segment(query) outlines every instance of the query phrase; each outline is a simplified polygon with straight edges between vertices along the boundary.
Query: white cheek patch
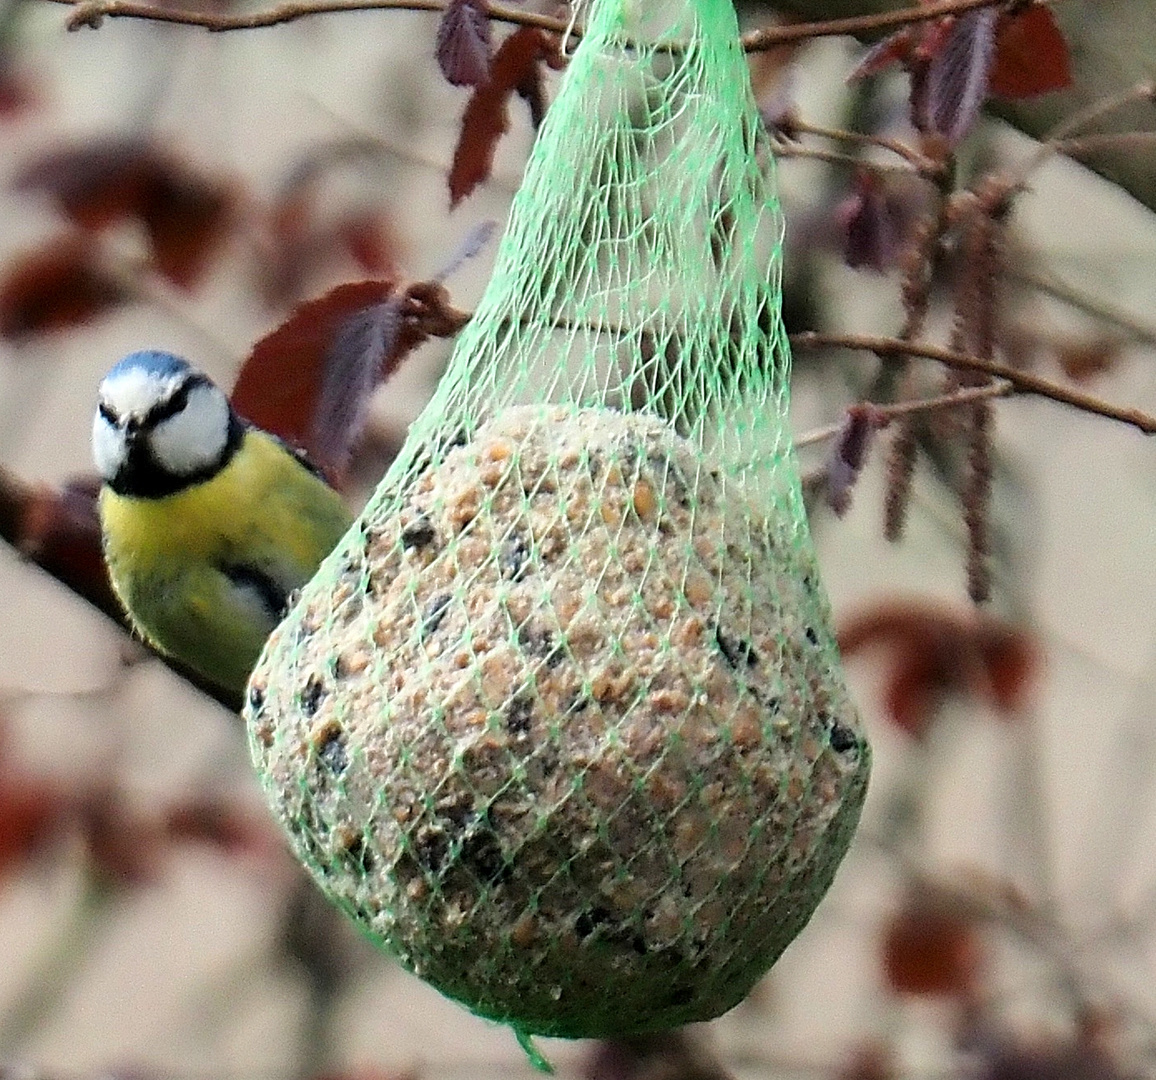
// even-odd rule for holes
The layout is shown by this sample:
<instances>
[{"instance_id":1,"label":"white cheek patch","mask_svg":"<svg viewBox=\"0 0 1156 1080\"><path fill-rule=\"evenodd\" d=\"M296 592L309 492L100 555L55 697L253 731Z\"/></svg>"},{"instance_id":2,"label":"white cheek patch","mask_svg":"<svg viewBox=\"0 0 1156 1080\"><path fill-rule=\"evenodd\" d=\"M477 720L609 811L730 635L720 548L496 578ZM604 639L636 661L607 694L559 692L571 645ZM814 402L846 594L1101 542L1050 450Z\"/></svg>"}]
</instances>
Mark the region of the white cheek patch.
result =
<instances>
[{"instance_id":1,"label":"white cheek patch","mask_svg":"<svg viewBox=\"0 0 1156 1080\"><path fill-rule=\"evenodd\" d=\"M105 481L112 480L126 461L127 451L122 432L97 412L94 419L92 433L92 451L97 470Z\"/></svg>"},{"instance_id":2,"label":"white cheek patch","mask_svg":"<svg viewBox=\"0 0 1156 1080\"><path fill-rule=\"evenodd\" d=\"M219 461L228 441L230 422L230 408L224 394L213 385L205 384L192 389L184 408L173 416L157 423L149 435L149 443L154 459L163 470L175 476L186 476L210 469Z\"/></svg>"}]
</instances>

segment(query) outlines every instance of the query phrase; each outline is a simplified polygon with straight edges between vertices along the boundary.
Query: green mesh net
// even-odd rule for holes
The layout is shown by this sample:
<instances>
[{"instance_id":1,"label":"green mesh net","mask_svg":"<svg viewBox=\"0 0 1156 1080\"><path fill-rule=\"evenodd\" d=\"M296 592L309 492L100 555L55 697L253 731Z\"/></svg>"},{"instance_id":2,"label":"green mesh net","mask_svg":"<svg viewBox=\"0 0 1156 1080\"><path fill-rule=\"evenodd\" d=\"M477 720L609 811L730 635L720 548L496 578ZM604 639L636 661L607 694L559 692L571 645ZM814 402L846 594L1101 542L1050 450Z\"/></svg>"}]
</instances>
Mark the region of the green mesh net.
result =
<instances>
[{"instance_id":1,"label":"green mesh net","mask_svg":"<svg viewBox=\"0 0 1156 1080\"><path fill-rule=\"evenodd\" d=\"M271 639L251 682L247 715L256 766L297 851L327 893L404 965L474 1011L529 1033L576 1037L633 1034L713 1017L736 1005L809 919L849 843L866 789L870 753L843 681L805 519L787 424L787 351L778 302L781 225L770 154L755 111L731 0L593 0L586 31L536 143L489 286L434 396L367 508Z\"/></svg>"}]
</instances>

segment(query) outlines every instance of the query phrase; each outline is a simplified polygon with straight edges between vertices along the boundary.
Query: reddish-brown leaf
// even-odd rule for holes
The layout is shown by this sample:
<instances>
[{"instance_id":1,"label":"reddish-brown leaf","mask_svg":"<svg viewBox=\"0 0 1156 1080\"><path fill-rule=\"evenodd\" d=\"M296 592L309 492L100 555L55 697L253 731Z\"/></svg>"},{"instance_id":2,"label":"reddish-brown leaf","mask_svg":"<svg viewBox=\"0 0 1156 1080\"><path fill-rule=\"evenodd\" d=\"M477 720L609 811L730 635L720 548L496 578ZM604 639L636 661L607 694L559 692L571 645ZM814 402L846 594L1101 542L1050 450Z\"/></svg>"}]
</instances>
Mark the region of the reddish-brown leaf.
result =
<instances>
[{"instance_id":1,"label":"reddish-brown leaf","mask_svg":"<svg viewBox=\"0 0 1156 1080\"><path fill-rule=\"evenodd\" d=\"M995 627L980 636L978 644L986 683L978 692L988 695L990 703L996 710L1012 716L1027 705L1031 690L1039 673L1040 661L1037 649L1030 638L1007 627Z\"/></svg>"},{"instance_id":2,"label":"reddish-brown leaf","mask_svg":"<svg viewBox=\"0 0 1156 1080\"><path fill-rule=\"evenodd\" d=\"M341 327L356 313L387 300L395 290L393 281L369 281L340 285L318 299L299 305L285 323L256 344L242 367L231 396L235 409L250 421L312 454L311 438L324 383L326 362ZM326 461L316 460L320 468L327 468Z\"/></svg>"},{"instance_id":3,"label":"reddish-brown leaf","mask_svg":"<svg viewBox=\"0 0 1156 1080\"><path fill-rule=\"evenodd\" d=\"M336 235L355 262L364 273L386 278L396 278L400 270L398 256L400 244L391 219L377 211L352 211L338 224Z\"/></svg>"},{"instance_id":4,"label":"reddish-brown leaf","mask_svg":"<svg viewBox=\"0 0 1156 1080\"><path fill-rule=\"evenodd\" d=\"M157 270L182 288L196 285L224 236L235 209L236 195L229 184L203 176L151 141L135 137L110 137L47 152L20 171L14 181L15 190L40 193L49 197L68 218L84 229L97 231L122 220L139 220L148 234Z\"/></svg>"},{"instance_id":5,"label":"reddish-brown leaf","mask_svg":"<svg viewBox=\"0 0 1156 1080\"><path fill-rule=\"evenodd\" d=\"M896 914L883 931L882 960L886 980L891 989L902 994L968 996L974 989L982 954L980 941L974 922L967 914L930 901L915 899L902 911Z\"/></svg>"},{"instance_id":6,"label":"reddish-brown leaf","mask_svg":"<svg viewBox=\"0 0 1156 1080\"><path fill-rule=\"evenodd\" d=\"M152 142L135 137L95 138L79 145L71 145L46 152L19 170L13 181L14 190L42 194L53 201L61 212L83 229L98 230L118 221L138 215L153 179L164 166Z\"/></svg>"},{"instance_id":7,"label":"reddish-brown leaf","mask_svg":"<svg viewBox=\"0 0 1156 1080\"><path fill-rule=\"evenodd\" d=\"M174 170L157 174L139 215L149 235L155 268L174 284L185 289L194 287L201 281L213 258L220 249L235 218L237 201L235 192L226 185L204 179L191 172Z\"/></svg>"},{"instance_id":8,"label":"reddish-brown leaf","mask_svg":"<svg viewBox=\"0 0 1156 1080\"><path fill-rule=\"evenodd\" d=\"M8 55L0 54L0 120L7 121L13 120L38 103L37 90L29 73L16 65Z\"/></svg>"},{"instance_id":9,"label":"reddish-brown leaf","mask_svg":"<svg viewBox=\"0 0 1156 1080\"><path fill-rule=\"evenodd\" d=\"M100 479L94 475L72 479L60 488L42 486L30 490L14 542L18 550L94 605L118 618L120 606L112 590L102 552L101 529L97 507Z\"/></svg>"},{"instance_id":10,"label":"reddish-brown leaf","mask_svg":"<svg viewBox=\"0 0 1156 1080\"><path fill-rule=\"evenodd\" d=\"M911 54L914 44L914 31L908 26L880 40L867 50L858 64L847 77L848 83L879 74L892 67L905 64Z\"/></svg>"},{"instance_id":11,"label":"reddish-brown leaf","mask_svg":"<svg viewBox=\"0 0 1156 1080\"><path fill-rule=\"evenodd\" d=\"M165 853L163 834L154 822L146 819L129 806L122 793L111 787L102 786L87 793L81 801L76 816L93 870L112 883L126 888L152 883L161 871Z\"/></svg>"},{"instance_id":12,"label":"reddish-brown leaf","mask_svg":"<svg viewBox=\"0 0 1156 1080\"><path fill-rule=\"evenodd\" d=\"M834 208L834 219L844 231L844 258L849 267L885 273L896 265L903 251L906 237L915 213L915 206L902 190L871 170L862 167L853 176L851 193Z\"/></svg>"},{"instance_id":13,"label":"reddish-brown leaf","mask_svg":"<svg viewBox=\"0 0 1156 1080\"><path fill-rule=\"evenodd\" d=\"M541 109L540 63L557 53L551 38L541 30L522 26L505 39L492 60L489 80L474 91L463 114L460 136L453 158L449 175L450 206L454 206L491 174L497 142L509 128L508 102L512 93L517 92L530 103L532 115Z\"/></svg>"},{"instance_id":14,"label":"reddish-brown leaf","mask_svg":"<svg viewBox=\"0 0 1156 1080\"><path fill-rule=\"evenodd\" d=\"M922 736L941 708L947 695L948 687L937 656L912 650L894 655L884 686L884 704L886 715L901 730L914 739Z\"/></svg>"},{"instance_id":15,"label":"reddish-brown leaf","mask_svg":"<svg viewBox=\"0 0 1156 1080\"><path fill-rule=\"evenodd\" d=\"M1024 631L985 613L958 613L924 603L899 601L881 604L848 622L839 632L839 642L846 656L877 650L884 666L886 716L900 729L917 738L924 733L948 695L968 697L1009 716L1022 708L1038 676L1040 664L1036 645Z\"/></svg>"},{"instance_id":16,"label":"reddish-brown leaf","mask_svg":"<svg viewBox=\"0 0 1156 1080\"><path fill-rule=\"evenodd\" d=\"M57 238L40 249L16 258L0 278L0 335L10 340L19 340L45 333L80 326L129 300L127 292L101 265L96 248L88 237Z\"/></svg>"},{"instance_id":17,"label":"reddish-brown leaf","mask_svg":"<svg viewBox=\"0 0 1156 1080\"><path fill-rule=\"evenodd\" d=\"M170 839L180 842L200 843L219 849L224 855L255 855L263 857L281 853L283 847L279 840L266 825L264 818L257 818L219 800L200 799L176 804L168 808L164 815L163 830Z\"/></svg>"},{"instance_id":18,"label":"reddish-brown leaf","mask_svg":"<svg viewBox=\"0 0 1156 1080\"><path fill-rule=\"evenodd\" d=\"M1078 383L1088 382L1113 369L1119 361L1123 353L1124 343L1120 338L1109 335L1103 335L1087 340L1061 340L1055 345L1056 358L1061 368L1069 378Z\"/></svg>"},{"instance_id":19,"label":"reddish-brown leaf","mask_svg":"<svg viewBox=\"0 0 1156 1080\"><path fill-rule=\"evenodd\" d=\"M65 820L71 806L67 796L47 780L11 774L0 774L0 881L12 873L24 861L33 856L52 840Z\"/></svg>"},{"instance_id":20,"label":"reddish-brown leaf","mask_svg":"<svg viewBox=\"0 0 1156 1080\"><path fill-rule=\"evenodd\" d=\"M1025 98L1065 88L1073 84L1068 46L1048 6L1039 3L1026 6L1014 13L1001 15L997 28L995 60L989 79L989 89L992 95L1008 99Z\"/></svg>"}]
</instances>

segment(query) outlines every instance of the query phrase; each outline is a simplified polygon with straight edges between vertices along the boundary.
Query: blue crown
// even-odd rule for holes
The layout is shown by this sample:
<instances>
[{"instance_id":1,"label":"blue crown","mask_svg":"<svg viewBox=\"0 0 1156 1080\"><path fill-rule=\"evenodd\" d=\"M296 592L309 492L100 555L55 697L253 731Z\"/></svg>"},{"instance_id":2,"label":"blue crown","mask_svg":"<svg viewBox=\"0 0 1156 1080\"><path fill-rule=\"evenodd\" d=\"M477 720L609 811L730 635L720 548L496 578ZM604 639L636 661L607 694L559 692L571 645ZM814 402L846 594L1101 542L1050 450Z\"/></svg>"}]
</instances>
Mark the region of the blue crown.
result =
<instances>
[{"instance_id":1,"label":"blue crown","mask_svg":"<svg viewBox=\"0 0 1156 1080\"><path fill-rule=\"evenodd\" d=\"M136 370L165 378L184 375L192 371L191 366L183 359L171 353L158 350L144 350L130 353L121 360L107 373L106 378L111 378L132 370Z\"/></svg>"}]
</instances>

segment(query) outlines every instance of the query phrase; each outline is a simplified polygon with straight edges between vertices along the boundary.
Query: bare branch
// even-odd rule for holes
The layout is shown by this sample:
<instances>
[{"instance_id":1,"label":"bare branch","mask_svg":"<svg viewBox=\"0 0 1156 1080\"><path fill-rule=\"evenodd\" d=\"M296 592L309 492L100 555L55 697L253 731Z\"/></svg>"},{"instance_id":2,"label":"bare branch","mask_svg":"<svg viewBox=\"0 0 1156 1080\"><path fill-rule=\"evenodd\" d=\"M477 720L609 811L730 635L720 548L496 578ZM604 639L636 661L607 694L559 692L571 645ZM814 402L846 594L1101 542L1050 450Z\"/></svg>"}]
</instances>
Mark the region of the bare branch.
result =
<instances>
[{"instance_id":1,"label":"bare branch","mask_svg":"<svg viewBox=\"0 0 1156 1080\"><path fill-rule=\"evenodd\" d=\"M30 485L6 470L0 469L0 541L6 542L18 553L117 623L131 635L136 636L113 592L103 564L95 505L80 500L70 505L66 492L43 485ZM214 686L173 659L157 654L169 668L234 713L238 711L241 703L234 695Z\"/></svg>"},{"instance_id":2,"label":"bare branch","mask_svg":"<svg viewBox=\"0 0 1156 1080\"><path fill-rule=\"evenodd\" d=\"M796 119L792 121L792 132L811 135L856 146L876 147L891 152L906 161L919 173L929 173L941 171L943 167L942 163L934 161L903 141L880 135L863 133L821 126ZM776 148L776 156L782 156L783 148Z\"/></svg>"},{"instance_id":3,"label":"bare branch","mask_svg":"<svg viewBox=\"0 0 1156 1080\"><path fill-rule=\"evenodd\" d=\"M68 29L98 28L105 18L130 18L200 27L215 33L278 26L311 16L358 11L397 10L442 12L447 0L293 0L262 11L230 13L176 9L133 0L41 0L71 6L74 10L67 22ZM750 52L764 51L780 45L817 37L868 34L981 8L1001 5L1007 0L939 0L930 4L880 14L764 28L743 36L743 47ZM499 22L533 27L573 37L581 36L579 28L571 28L566 21L521 10L490 5L490 17Z\"/></svg>"},{"instance_id":4,"label":"bare branch","mask_svg":"<svg viewBox=\"0 0 1156 1080\"><path fill-rule=\"evenodd\" d=\"M1156 434L1156 417L1137 409L1121 407L1046 379L995 361L988 361L936 345L880 336L847 334L828 334L809 331L791 336L791 344L796 349L841 348L874 353L882 358L907 357L920 357L937 361L955 369L983 373L1005 380L1014 387L1009 393L1041 396L1083 411L1133 426L1145 434Z\"/></svg>"},{"instance_id":5,"label":"bare branch","mask_svg":"<svg viewBox=\"0 0 1156 1080\"><path fill-rule=\"evenodd\" d=\"M793 146L788 144L776 148L774 156L780 160L791 159L814 160L834 164L849 165L879 173L901 173L909 175L917 175L916 170L905 164L869 160L841 152L809 147Z\"/></svg>"},{"instance_id":6,"label":"bare branch","mask_svg":"<svg viewBox=\"0 0 1156 1080\"><path fill-rule=\"evenodd\" d=\"M1002 381L975 387L966 387L953 392L926 398L911 399L887 404L862 402L853 407L869 410L872 421L879 428L885 427L897 417L918 413L937 411L992 398L1008 396L1016 392L1011 383ZM808 431L793 441L796 449L824 442L836 436L842 429L844 423L840 422Z\"/></svg>"},{"instance_id":7,"label":"bare branch","mask_svg":"<svg viewBox=\"0 0 1156 1080\"><path fill-rule=\"evenodd\" d=\"M948 15L956 15L982 7L1002 6L1004 0L938 0L926 4L883 13L765 28L750 32L743 37L744 48L749 52L761 51L780 45L818 37L870 35L910 24L932 20Z\"/></svg>"},{"instance_id":8,"label":"bare branch","mask_svg":"<svg viewBox=\"0 0 1156 1080\"><path fill-rule=\"evenodd\" d=\"M1005 268L1004 275L1011 280L1031 287L1094 318L1123 330L1134 341L1156 347L1156 324L1146 322L1052 275L1014 268Z\"/></svg>"},{"instance_id":9,"label":"bare branch","mask_svg":"<svg viewBox=\"0 0 1156 1080\"><path fill-rule=\"evenodd\" d=\"M262 11L237 13L185 10L129 0L43 0L74 7L66 23L69 30L85 27L98 28L105 18L139 19L200 27L212 32L223 32L271 27L314 16L358 11L397 10L442 12L446 5L445 0L303 0L283 3ZM530 12L490 5L489 18L499 22L532 27L562 34L568 29L565 21Z\"/></svg>"}]
</instances>

